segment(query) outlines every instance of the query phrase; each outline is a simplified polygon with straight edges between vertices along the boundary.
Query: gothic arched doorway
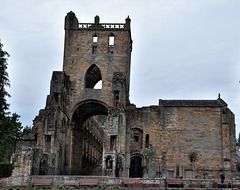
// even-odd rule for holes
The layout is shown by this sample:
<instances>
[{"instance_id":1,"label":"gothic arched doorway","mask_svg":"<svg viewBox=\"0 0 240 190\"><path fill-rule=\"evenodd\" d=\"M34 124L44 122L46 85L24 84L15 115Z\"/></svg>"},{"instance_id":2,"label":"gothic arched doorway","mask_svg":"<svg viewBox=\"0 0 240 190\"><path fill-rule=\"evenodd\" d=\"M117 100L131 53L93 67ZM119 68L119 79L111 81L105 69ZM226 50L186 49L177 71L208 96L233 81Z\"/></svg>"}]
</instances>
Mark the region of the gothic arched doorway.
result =
<instances>
[{"instance_id":1,"label":"gothic arched doorway","mask_svg":"<svg viewBox=\"0 0 240 190\"><path fill-rule=\"evenodd\" d=\"M134 156L131 158L130 167L130 173L129 177L137 177L141 178L143 177L142 164L142 157L138 156Z\"/></svg>"},{"instance_id":2,"label":"gothic arched doorway","mask_svg":"<svg viewBox=\"0 0 240 190\"><path fill-rule=\"evenodd\" d=\"M102 157L103 147L103 141L104 131L100 122L99 121L97 116L107 116L108 112L108 107L102 102L95 100L88 100L82 102L78 105L73 113L72 117L71 128L71 140L70 165L71 173L77 175L89 175L96 174L101 172Z\"/></svg>"}]
</instances>

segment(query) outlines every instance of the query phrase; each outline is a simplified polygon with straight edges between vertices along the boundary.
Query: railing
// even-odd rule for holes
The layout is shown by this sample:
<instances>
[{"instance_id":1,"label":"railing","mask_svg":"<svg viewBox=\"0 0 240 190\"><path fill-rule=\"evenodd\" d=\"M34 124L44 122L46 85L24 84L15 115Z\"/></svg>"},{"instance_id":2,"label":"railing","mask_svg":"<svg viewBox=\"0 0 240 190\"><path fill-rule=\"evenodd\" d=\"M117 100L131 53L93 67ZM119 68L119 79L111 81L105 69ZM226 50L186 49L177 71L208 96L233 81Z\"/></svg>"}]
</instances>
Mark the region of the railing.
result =
<instances>
[{"instance_id":1,"label":"railing","mask_svg":"<svg viewBox=\"0 0 240 190\"><path fill-rule=\"evenodd\" d=\"M96 168L83 168L79 169L61 169L63 170L57 169L33 169L32 171L32 175L82 175L101 176L102 174L102 169Z\"/></svg>"},{"instance_id":2,"label":"railing","mask_svg":"<svg viewBox=\"0 0 240 190\"><path fill-rule=\"evenodd\" d=\"M100 29L98 28L102 29L100 28L105 29L123 29L125 28L125 24L123 23L103 23L99 24L91 23L79 23L79 28L82 29Z\"/></svg>"}]
</instances>

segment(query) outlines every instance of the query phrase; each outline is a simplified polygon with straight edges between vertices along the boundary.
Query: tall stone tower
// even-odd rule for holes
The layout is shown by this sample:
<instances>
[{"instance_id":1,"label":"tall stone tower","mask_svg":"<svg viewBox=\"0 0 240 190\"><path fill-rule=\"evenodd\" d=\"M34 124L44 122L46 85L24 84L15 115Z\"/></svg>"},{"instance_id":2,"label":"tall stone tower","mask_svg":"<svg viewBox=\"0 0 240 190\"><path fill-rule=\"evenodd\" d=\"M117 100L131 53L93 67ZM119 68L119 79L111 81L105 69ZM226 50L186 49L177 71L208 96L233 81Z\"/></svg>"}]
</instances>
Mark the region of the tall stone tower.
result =
<instances>
[{"instance_id":1,"label":"tall stone tower","mask_svg":"<svg viewBox=\"0 0 240 190\"><path fill-rule=\"evenodd\" d=\"M130 68L132 43L130 27L130 19L126 18L126 23L121 24L111 23L105 24L100 22L99 16L95 17L94 23L79 23L74 13L70 11L65 18L65 37L64 58L63 71L70 77L72 94L71 92L69 115L71 122L71 128L73 132L72 137L73 142L72 147L71 160L70 167L74 167L79 164L79 157L82 154L75 155L77 151L74 149L78 148L80 141L78 137L81 135L81 128L86 119L92 116L101 114L108 115L106 130L108 131L108 136L106 139L103 155L103 171L108 167L112 167L112 176L116 175L117 154L126 154L125 144L126 128L126 118L124 110L129 101ZM97 83L101 83L100 89L93 88Z\"/></svg>"},{"instance_id":2,"label":"tall stone tower","mask_svg":"<svg viewBox=\"0 0 240 190\"><path fill-rule=\"evenodd\" d=\"M116 176L121 175L128 175L128 171L125 167L125 160L126 156L130 151L126 149L126 116L125 109L129 102L130 68L132 44L130 25L130 18L127 18L125 23L100 23L99 15L95 17L94 23L80 23L73 12L69 12L65 18L65 40L63 70L62 72L54 72L52 77L50 94L48 97L45 109L40 111L39 115L34 121L34 126L38 126L38 138L37 143L38 147L42 147L42 153L47 158L36 163L40 170L54 170L56 174L64 173L77 174L87 174L99 170L104 175ZM107 115L104 130L93 117L97 115Z\"/></svg>"}]
</instances>

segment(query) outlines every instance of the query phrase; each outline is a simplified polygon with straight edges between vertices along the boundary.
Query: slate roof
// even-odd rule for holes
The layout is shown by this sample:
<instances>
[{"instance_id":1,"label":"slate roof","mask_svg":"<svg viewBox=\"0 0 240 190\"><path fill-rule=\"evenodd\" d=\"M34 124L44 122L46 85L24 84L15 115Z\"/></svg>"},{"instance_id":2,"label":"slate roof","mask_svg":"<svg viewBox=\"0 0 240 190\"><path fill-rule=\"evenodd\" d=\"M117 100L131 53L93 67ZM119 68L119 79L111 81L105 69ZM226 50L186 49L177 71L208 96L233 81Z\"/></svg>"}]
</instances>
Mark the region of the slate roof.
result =
<instances>
[{"instance_id":1,"label":"slate roof","mask_svg":"<svg viewBox=\"0 0 240 190\"><path fill-rule=\"evenodd\" d=\"M159 99L159 106L172 107L223 107L227 106L226 102L224 101L220 98L216 99L218 100L165 100Z\"/></svg>"}]
</instances>

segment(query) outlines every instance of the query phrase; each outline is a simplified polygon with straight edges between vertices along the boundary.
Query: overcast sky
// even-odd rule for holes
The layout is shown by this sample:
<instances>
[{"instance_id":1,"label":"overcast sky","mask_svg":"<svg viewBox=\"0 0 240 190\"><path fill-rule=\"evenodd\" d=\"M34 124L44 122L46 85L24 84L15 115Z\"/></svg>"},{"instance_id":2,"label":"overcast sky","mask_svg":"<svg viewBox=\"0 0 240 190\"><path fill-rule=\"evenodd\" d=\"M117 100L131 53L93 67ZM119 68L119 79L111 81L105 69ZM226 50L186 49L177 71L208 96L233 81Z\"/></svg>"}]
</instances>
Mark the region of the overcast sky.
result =
<instances>
[{"instance_id":1,"label":"overcast sky","mask_svg":"<svg viewBox=\"0 0 240 190\"><path fill-rule=\"evenodd\" d=\"M139 107L153 105L157 105L159 99L217 99L219 92L230 108L235 114L238 134L240 130L240 83L240 0L40 0L0 0L0 37L5 50L10 54L8 70L11 86L9 92L12 96L8 101L11 105L11 112L15 112L21 116L20 120L24 126L32 125L32 121L38 114L39 110L44 108L49 90L52 71L62 71L64 35L64 18L69 11L74 11L80 23L93 22L96 15L100 15L100 22L107 23L124 23L128 15L131 19L131 25L133 44L131 74L131 82L130 101Z\"/></svg>"}]
</instances>

